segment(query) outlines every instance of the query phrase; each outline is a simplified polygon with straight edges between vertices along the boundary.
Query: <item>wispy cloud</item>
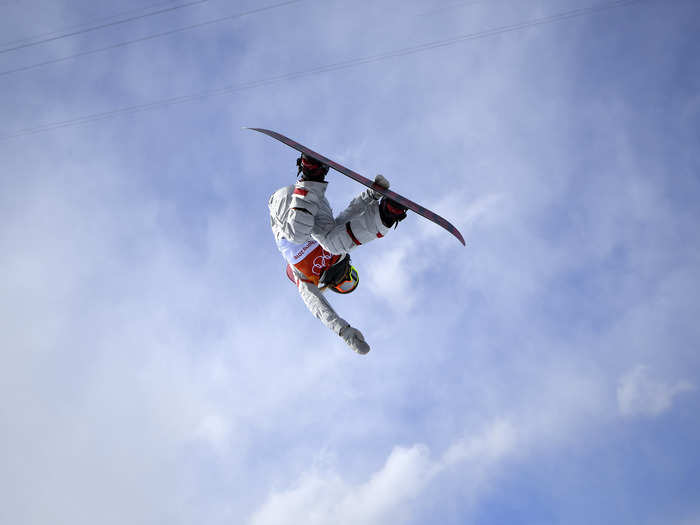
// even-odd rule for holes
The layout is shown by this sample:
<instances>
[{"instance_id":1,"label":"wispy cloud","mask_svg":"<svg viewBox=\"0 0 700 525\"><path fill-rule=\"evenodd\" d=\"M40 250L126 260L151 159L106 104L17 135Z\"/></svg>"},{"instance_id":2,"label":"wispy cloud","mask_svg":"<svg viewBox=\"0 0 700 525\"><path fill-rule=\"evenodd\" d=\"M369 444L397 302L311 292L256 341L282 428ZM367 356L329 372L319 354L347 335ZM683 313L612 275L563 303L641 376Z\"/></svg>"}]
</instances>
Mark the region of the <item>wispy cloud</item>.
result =
<instances>
[{"instance_id":1,"label":"wispy cloud","mask_svg":"<svg viewBox=\"0 0 700 525\"><path fill-rule=\"evenodd\" d=\"M301 522L313 525L330 523L366 525L377 525L389 522L402 523L411 517L411 504L429 484L445 470L456 468L469 472L465 481L476 493L500 465L513 451L517 443L514 428L506 421L498 421L489 425L478 434L463 438L449 447L439 459L431 459L429 447L420 444L409 447L394 447L381 469L373 473L367 481L353 484L342 479L337 473L315 471L304 474L292 488L272 493L262 507L255 512L249 521L249 525L270 525Z\"/></svg>"},{"instance_id":2,"label":"wispy cloud","mask_svg":"<svg viewBox=\"0 0 700 525\"><path fill-rule=\"evenodd\" d=\"M668 382L656 376L650 367L643 365L637 365L621 377L617 390L617 402L620 413L624 416L658 416L671 409L674 399L680 394L696 390L696 385L686 380L681 380Z\"/></svg>"}]
</instances>

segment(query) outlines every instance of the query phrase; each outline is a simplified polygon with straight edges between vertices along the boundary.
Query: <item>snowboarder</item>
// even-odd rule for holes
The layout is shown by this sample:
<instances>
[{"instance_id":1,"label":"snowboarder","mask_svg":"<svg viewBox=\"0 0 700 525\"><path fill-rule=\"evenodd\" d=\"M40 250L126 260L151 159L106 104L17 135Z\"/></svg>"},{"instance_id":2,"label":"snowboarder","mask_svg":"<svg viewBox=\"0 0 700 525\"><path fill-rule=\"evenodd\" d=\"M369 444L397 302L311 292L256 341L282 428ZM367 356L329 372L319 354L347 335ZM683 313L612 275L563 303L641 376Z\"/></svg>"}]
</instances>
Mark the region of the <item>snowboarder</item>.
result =
<instances>
[{"instance_id":1,"label":"snowboarder","mask_svg":"<svg viewBox=\"0 0 700 525\"><path fill-rule=\"evenodd\" d=\"M300 294L307 307L321 322L338 335L357 353L366 354L370 349L361 332L338 315L323 295L326 289L342 294L351 293L359 283L359 274L351 264L349 252L356 247L386 235L392 226L405 218L407 208L369 187L352 200L346 209L335 218L325 194L327 183L325 179L329 167L303 152L297 160L298 183L280 188L269 199L271 226L278 248L288 263L286 271L289 278L296 283ZM389 180L378 174L374 183L383 188L389 189Z\"/></svg>"}]
</instances>

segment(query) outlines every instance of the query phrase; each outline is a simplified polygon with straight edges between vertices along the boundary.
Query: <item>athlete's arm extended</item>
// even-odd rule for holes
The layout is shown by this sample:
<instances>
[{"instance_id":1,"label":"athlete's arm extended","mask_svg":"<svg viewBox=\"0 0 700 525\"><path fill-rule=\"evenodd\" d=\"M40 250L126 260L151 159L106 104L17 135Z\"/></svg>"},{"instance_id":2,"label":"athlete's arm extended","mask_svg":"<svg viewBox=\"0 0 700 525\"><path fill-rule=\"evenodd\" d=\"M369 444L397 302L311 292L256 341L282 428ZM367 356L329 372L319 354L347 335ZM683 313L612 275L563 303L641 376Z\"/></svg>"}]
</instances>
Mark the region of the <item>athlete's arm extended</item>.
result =
<instances>
[{"instance_id":1,"label":"athlete's arm extended","mask_svg":"<svg viewBox=\"0 0 700 525\"><path fill-rule=\"evenodd\" d=\"M369 206L377 200L373 197L376 192L370 189L366 189L352 199L347 208L340 213L335 219L337 224L343 224L355 217L360 215L366 211Z\"/></svg>"},{"instance_id":2,"label":"athlete's arm extended","mask_svg":"<svg viewBox=\"0 0 700 525\"><path fill-rule=\"evenodd\" d=\"M317 286L310 282L298 280L298 290L304 302L313 315L319 319L322 323L335 333L339 335L344 328L348 326L349 323L339 316L324 296L322 292Z\"/></svg>"},{"instance_id":3,"label":"athlete's arm extended","mask_svg":"<svg viewBox=\"0 0 700 525\"><path fill-rule=\"evenodd\" d=\"M368 188L355 197L350 203L347 208L336 217L336 223L345 223L351 219L365 212L370 205L381 199L382 195L373 189ZM374 183L383 188L390 188L390 182L382 175L380 174L375 177Z\"/></svg>"}]
</instances>

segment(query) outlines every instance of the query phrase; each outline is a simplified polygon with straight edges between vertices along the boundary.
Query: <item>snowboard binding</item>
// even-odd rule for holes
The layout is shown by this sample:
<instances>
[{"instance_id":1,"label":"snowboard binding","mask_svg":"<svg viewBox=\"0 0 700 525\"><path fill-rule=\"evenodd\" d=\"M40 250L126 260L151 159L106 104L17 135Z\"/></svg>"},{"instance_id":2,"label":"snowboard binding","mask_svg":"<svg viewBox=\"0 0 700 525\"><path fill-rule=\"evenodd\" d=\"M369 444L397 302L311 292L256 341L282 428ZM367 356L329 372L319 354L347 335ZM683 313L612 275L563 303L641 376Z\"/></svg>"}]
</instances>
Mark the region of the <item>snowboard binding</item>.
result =
<instances>
[{"instance_id":1,"label":"snowboard binding","mask_svg":"<svg viewBox=\"0 0 700 525\"><path fill-rule=\"evenodd\" d=\"M406 218L406 212L408 208L385 196L383 196L379 204L379 211L382 222L388 228L395 225L397 226L399 222Z\"/></svg>"}]
</instances>

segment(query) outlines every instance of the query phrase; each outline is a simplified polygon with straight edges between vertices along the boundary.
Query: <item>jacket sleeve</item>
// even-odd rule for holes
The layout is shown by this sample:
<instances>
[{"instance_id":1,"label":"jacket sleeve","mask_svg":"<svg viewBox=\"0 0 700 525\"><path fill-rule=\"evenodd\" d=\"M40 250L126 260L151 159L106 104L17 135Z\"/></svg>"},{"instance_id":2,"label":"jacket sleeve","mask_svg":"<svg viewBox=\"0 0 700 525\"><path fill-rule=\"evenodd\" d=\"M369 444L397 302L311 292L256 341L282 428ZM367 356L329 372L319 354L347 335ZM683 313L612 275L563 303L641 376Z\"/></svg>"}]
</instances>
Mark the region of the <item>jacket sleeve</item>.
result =
<instances>
[{"instance_id":1,"label":"jacket sleeve","mask_svg":"<svg viewBox=\"0 0 700 525\"><path fill-rule=\"evenodd\" d=\"M349 204L347 208L338 215L335 220L336 224L344 224L351 219L360 215L365 212L370 205L378 200L377 195L380 199L382 195L368 188L355 197Z\"/></svg>"},{"instance_id":2,"label":"jacket sleeve","mask_svg":"<svg viewBox=\"0 0 700 525\"><path fill-rule=\"evenodd\" d=\"M304 302L313 315L319 319L322 323L335 333L339 335L342 330L350 324L337 314L324 296L321 290L314 284L306 281L298 280L298 290Z\"/></svg>"},{"instance_id":3,"label":"jacket sleeve","mask_svg":"<svg viewBox=\"0 0 700 525\"><path fill-rule=\"evenodd\" d=\"M268 203L271 219L273 232L277 238L282 237L294 243L302 243L309 239L315 223L315 217L318 211L319 204L323 196L323 191L303 180L292 187L288 187L273 194Z\"/></svg>"},{"instance_id":4,"label":"jacket sleeve","mask_svg":"<svg viewBox=\"0 0 700 525\"><path fill-rule=\"evenodd\" d=\"M323 231L313 231L312 238L321 244L326 251L337 254L348 253L357 246L364 244L385 236L390 229L383 225L379 211L379 202L363 192L351 202L347 209L342 212L335 220L330 229Z\"/></svg>"}]
</instances>

